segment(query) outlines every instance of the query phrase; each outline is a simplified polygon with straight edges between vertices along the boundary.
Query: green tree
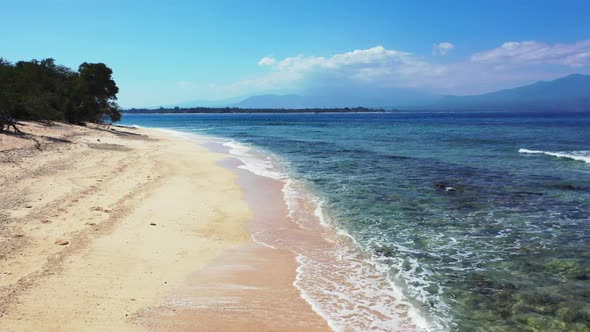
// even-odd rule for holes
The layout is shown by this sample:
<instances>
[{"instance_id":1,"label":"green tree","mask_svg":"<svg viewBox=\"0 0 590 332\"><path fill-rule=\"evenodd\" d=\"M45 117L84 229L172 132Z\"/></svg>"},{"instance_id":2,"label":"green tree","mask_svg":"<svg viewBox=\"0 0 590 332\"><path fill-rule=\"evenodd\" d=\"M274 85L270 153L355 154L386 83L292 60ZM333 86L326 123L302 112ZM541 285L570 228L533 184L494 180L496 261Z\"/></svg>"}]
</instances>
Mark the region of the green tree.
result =
<instances>
[{"instance_id":1,"label":"green tree","mask_svg":"<svg viewBox=\"0 0 590 332\"><path fill-rule=\"evenodd\" d=\"M111 121L118 121L121 115L118 106L115 101L117 99L116 95L119 90L115 82L112 78L112 70L103 63L84 63L79 66L77 81L73 89L74 93L70 98L78 102L72 106L74 111L71 118L67 118L68 121L73 122L91 121L92 122L104 122L105 116Z\"/></svg>"},{"instance_id":2,"label":"green tree","mask_svg":"<svg viewBox=\"0 0 590 332\"><path fill-rule=\"evenodd\" d=\"M0 57L0 113L12 114L11 110L13 105L12 96L13 84L14 68L10 62Z\"/></svg>"},{"instance_id":3,"label":"green tree","mask_svg":"<svg viewBox=\"0 0 590 332\"><path fill-rule=\"evenodd\" d=\"M121 114L115 98L119 90L112 78L112 70L103 63L83 63L76 72L66 67L57 65L53 59L22 61L13 64L6 60L0 58L0 114L3 119L34 120L51 120L66 121L74 123L114 121L120 120Z\"/></svg>"}]
</instances>

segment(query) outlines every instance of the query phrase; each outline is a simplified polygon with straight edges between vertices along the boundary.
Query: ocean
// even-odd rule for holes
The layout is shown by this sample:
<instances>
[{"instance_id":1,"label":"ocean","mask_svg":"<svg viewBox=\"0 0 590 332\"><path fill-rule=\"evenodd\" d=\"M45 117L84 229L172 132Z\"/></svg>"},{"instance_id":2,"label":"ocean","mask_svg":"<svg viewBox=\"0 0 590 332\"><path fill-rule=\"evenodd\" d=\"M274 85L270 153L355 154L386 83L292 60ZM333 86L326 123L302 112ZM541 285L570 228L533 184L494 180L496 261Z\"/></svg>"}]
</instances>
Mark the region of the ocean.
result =
<instances>
[{"instance_id":1,"label":"ocean","mask_svg":"<svg viewBox=\"0 0 590 332\"><path fill-rule=\"evenodd\" d=\"M590 322L590 113L538 114L534 113L401 112L397 113L345 114L124 114L121 124L160 128L211 137L221 142L254 173L283 180L288 183L286 195L305 195L316 207L317 221L350 240L357 256L391 283L393 293L372 282L362 264L350 264L349 282L359 287L339 292L303 281L300 286L307 299L332 322L332 328L346 330L388 330L392 303L380 300L385 296L397 297L410 311L409 317L419 329L433 331L588 331ZM338 302L352 301L352 308L371 307L378 315L362 318L368 321L356 326L355 309L340 308ZM311 258L300 254L301 274L322 274ZM354 306L355 296L365 296L373 301ZM324 292L321 301L313 296Z\"/></svg>"}]
</instances>

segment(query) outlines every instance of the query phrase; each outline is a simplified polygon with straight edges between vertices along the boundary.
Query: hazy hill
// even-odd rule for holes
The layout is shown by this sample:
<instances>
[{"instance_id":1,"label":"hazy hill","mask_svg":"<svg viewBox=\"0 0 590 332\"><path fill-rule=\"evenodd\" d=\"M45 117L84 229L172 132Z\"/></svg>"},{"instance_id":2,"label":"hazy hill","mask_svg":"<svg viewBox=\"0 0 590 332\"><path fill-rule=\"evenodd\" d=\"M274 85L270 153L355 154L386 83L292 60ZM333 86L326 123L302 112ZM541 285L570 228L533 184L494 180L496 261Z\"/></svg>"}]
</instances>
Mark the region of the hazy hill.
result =
<instances>
[{"instance_id":1,"label":"hazy hill","mask_svg":"<svg viewBox=\"0 0 590 332\"><path fill-rule=\"evenodd\" d=\"M339 92L321 96L289 94L287 95L274 95L270 94L264 95L252 96L232 105L233 107L248 108L333 108L356 107L381 108L412 108L416 105L432 102L442 97L431 94L415 89L372 89L370 90L358 90L354 92L343 93Z\"/></svg>"},{"instance_id":2,"label":"hazy hill","mask_svg":"<svg viewBox=\"0 0 590 332\"><path fill-rule=\"evenodd\" d=\"M541 110L590 111L590 75L573 74L551 81L541 81L530 85L488 93L480 95L468 96L447 96L434 103L427 105L427 108L440 109L463 109L509 111L517 109L522 110Z\"/></svg>"},{"instance_id":3,"label":"hazy hill","mask_svg":"<svg viewBox=\"0 0 590 332\"><path fill-rule=\"evenodd\" d=\"M342 96L311 96L291 94L285 95L272 95L272 94L252 96L230 106L245 108L318 108L343 107L355 107L359 106L373 108L421 109L430 110L493 110L497 111L528 110L568 110L573 111L590 110L590 75L574 74L551 81L541 81L530 85L478 95L468 96L446 96L434 95L411 89L384 89L363 97L350 95Z\"/></svg>"},{"instance_id":4,"label":"hazy hill","mask_svg":"<svg viewBox=\"0 0 590 332\"><path fill-rule=\"evenodd\" d=\"M478 95L464 96L445 96L432 94L416 89L355 89L345 93L336 88L327 96L290 94L282 95L269 94L252 96L247 98L233 98L224 100L208 101L196 101L164 106L165 110L177 106L184 108L222 108L226 107L246 109L330 109L362 107L376 109L433 110L479 110L504 111L590 111L590 75L574 74L550 81L541 81L525 86Z\"/></svg>"}]
</instances>

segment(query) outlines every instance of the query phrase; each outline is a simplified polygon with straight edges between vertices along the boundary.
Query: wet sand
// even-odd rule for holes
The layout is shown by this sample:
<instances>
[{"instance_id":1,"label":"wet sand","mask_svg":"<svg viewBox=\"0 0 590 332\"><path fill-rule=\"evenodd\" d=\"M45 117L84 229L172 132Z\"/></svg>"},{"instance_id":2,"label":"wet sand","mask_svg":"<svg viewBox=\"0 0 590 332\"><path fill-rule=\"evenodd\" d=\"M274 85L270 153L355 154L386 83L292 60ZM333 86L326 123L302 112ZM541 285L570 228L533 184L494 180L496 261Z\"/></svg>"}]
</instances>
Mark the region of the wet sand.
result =
<instances>
[{"instance_id":1,"label":"wet sand","mask_svg":"<svg viewBox=\"0 0 590 332\"><path fill-rule=\"evenodd\" d=\"M201 326L204 330L219 331L232 330L237 321L244 331L316 331L333 330L416 331L417 327L408 315L408 307L400 302L389 281L373 266L367 264L347 237L337 234L334 228L323 226L317 212L318 206L308 195L285 198L287 182L255 174L240 167L245 164L232 155L220 160L219 164L237 174L236 182L242 189L245 200L253 212L253 218L244 223L254 242L230 250L203 269L193 274L186 285L167 298L164 305L144 313L143 326L160 330L189 329L193 326ZM206 140L203 145L215 152L227 154L227 149L220 144ZM287 208L287 201L294 206Z\"/></svg>"},{"instance_id":2,"label":"wet sand","mask_svg":"<svg viewBox=\"0 0 590 332\"><path fill-rule=\"evenodd\" d=\"M324 319L312 310L311 305L302 298L300 292L294 285L298 265L293 251L269 246L260 243L252 242L228 251L201 270L191 275L186 285L177 289L166 301L165 305L151 310L144 314L143 325L151 329L163 330L188 329L197 325L205 331L220 331L235 330L248 331L326 331L331 330ZM290 221L282 192L283 182L259 176L237 168L242 162L232 158L221 160L220 164L238 174L237 182L245 193L245 199L254 213L253 218L246 223L246 227L254 239L263 231L268 236L278 236L277 232L291 232L294 236L302 230Z\"/></svg>"},{"instance_id":3,"label":"wet sand","mask_svg":"<svg viewBox=\"0 0 590 332\"><path fill-rule=\"evenodd\" d=\"M250 171L269 159L268 155L251 150L247 152L246 161L242 162L240 152L220 161L220 164L238 174L237 182L244 192L246 200L254 213L254 217L246 226L253 239L264 246L269 255L274 255L275 266L288 254L295 260L297 269L294 284L299 291L299 295L328 323L330 328L341 331L363 330L388 331L415 331L420 329L416 324L425 324L415 312L411 310L401 293L375 265L371 264L355 244L330 221L331 217L323 210L321 201L302 183L281 176L275 179L278 170L273 167L262 172L265 176L256 175ZM220 144L216 138L206 139L204 144L209 150L220 153L229 153L228 148ZM252 164L246 166L243 162L250 163L253 156L257 160ZM238 276L235 280L241 280Z\"/></svg>"}]
</instances>

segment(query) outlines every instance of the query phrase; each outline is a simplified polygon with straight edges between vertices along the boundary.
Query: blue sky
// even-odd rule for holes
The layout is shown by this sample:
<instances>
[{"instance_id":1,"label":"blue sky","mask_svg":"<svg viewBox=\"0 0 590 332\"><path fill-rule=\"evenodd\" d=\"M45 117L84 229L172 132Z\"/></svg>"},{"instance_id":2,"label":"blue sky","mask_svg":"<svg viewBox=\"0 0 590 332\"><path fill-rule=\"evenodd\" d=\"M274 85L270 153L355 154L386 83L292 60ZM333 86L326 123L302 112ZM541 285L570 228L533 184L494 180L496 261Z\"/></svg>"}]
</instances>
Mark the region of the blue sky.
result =
<instances>
[{"instance_id":1,"label":"blue sky","mask_svg":"<svg viewBox=\"0 0 590 332\"><path fill-rule=\"evenodd\" d=\"M54 57L58 63L75 68L82 62L103 62L113 68L115 79L120 87L119 102L123 107L164 105L193 100L221 99L267 93L324 93L334 86L342 86L342 93L369 88L412 88L438 93L473 94L548 79L575 72L590 73L590 1L258 1L12 1L0 0L0 56L12 61Z\"/></svg>"}]
</instances>

